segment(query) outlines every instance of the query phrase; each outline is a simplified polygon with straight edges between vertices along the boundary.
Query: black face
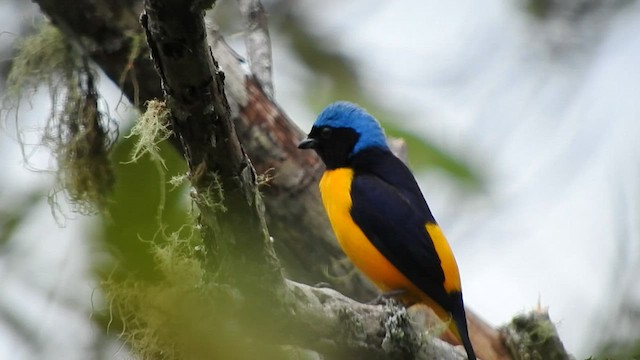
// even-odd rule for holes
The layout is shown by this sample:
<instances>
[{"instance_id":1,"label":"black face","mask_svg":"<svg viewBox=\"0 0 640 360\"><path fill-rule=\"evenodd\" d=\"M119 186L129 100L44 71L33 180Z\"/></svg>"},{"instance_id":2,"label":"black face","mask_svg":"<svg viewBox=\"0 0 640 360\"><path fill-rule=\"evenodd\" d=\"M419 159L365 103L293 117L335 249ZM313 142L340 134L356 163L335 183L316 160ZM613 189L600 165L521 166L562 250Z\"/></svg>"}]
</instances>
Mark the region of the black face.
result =
<instances>
[{"instance_id":1,"label":"black face","mask_svg":"<svg viewBox=\"0 0 640 360\"><path fill-rule=\"evenodd\" d=\"M354 130L350 128L334 128L325 126L321 127L314 126L306 139L301 142L297 147L301 149L314 149L322 159L328 169L333 169L347 166L354 147L359 138L359 134Z\"/></svg>"}]
</instances>

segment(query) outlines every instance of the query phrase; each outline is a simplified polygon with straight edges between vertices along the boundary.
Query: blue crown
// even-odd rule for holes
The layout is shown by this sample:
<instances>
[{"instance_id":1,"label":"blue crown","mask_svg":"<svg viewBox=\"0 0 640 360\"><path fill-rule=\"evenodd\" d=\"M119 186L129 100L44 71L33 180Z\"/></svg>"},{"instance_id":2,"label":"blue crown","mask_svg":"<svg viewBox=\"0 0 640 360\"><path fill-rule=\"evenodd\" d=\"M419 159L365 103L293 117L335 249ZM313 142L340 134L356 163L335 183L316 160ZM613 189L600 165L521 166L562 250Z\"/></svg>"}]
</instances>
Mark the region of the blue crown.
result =
<instances>
[{"instance_id":1,"label":"blue crown","mask_svg":"<svg viewBox=\"0 0 640 360\"><path fill-rule=\"evenodd\" d=\"M355 104L347 102L342 101L329 104L319 115L314 124L315 127L329 126L335 128L350 128L357 132L360 136L352 151L353 155L363 149L375 147L384 149L388 149L384 132L378 121L371 115Z\"/></svg>"}]
</instances>

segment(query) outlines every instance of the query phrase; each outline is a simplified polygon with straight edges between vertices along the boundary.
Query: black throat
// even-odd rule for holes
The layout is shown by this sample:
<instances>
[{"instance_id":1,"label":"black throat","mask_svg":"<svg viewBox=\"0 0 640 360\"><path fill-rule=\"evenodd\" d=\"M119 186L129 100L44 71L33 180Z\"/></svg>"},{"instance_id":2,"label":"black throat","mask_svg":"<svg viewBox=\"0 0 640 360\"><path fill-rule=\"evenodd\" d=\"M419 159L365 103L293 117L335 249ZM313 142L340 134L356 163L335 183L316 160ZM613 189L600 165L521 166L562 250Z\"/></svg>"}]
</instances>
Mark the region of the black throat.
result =
<instances>
[{"instance_id":1,"label":"black throat","mask_svg":"<svg viewBox=\"0 0 640 360\"><path fill-rule=\"evenodd\" d=\"M336 128L332 130L331 137L326 138L322 138L321 134L310 133L310 136L312 136L319 141L318 146L314 149L321 158L329 170L348 166L351 161L352 151L360 136L355 130L348 128Z\"/></svg>"}]
</instances>

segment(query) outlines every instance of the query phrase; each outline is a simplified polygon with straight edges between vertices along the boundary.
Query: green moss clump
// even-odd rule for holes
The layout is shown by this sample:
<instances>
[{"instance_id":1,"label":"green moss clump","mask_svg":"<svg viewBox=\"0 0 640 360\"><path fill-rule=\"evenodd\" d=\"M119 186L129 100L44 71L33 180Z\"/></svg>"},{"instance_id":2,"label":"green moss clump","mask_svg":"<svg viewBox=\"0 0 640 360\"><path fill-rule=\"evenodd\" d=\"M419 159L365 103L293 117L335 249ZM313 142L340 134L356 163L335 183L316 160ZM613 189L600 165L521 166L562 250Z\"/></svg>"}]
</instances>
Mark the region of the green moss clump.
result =
<instances>
[{"instance_id":1,"label":"green moss clump","mask_svg":"<svg viewBox=\"0 0 640 360\"><path fill-rule=\"evenodd\" d=\"M513 318L512 322L500 330L505 339L505 344L510 351L514 360L524 359L531 360L540 360L544 359L555 360L569 360L573 359L565 350L563 345L559 338L554 325L551 321L546 310L537 309L529 313L520 315Z\"/></svg>"},{"instance_id":2,"label":"green moss clump","mask_svg":"<svg viewBox=\"0 0 640 360\"><path fill-rule=\"evenodd\" d=\"M109 153L117 132L110 118L98 109L99 97L95 87L95 75L84 58L74 49L61 32L50 24L46 23L38 28L36 33L17 42L17 54L13 60L7 83L7 91L3 103L3 111L17 109L23 96L31 96L43 85L47 87L52 101L52 108L45 127L43 143L49 147L56 158L58 167L55 185L50 197L50 202L55 208L58 193L64 192L72 204L74 211L84 214L93 214L104 210L114 183L114 174L109 158Z\"/></svg>"},{"instance_id":3,"label":"green moss clump","mask_svg":"<svg viewBox=\"0 0 640 360\"><path fill-rule=\"evenodd\" d=\"M201 308L202 304L195 303L204 300L201 296L204 272L198 261L193 257L187 241L179 239L174 233L166 244L160 245L152 243L153 255L163 280L156 282L145 281L130 276L123 279L111 278L103 283L109 305L110 316L122 324L120 337L141 359L177 359L181 358L177 334L179 330L172 322L176 321L183 322L189 313L184 311L190 308L194 310ZM180 326L186 328L185 323Z\"/></svg>"},{"instance_id":4,"label":"green moss clump","mask_svg":"<svg viewBox=\"0 0 640 360\"><path fill-rule=\"evenodd\" d=\"M286 358L281 348L257 341L254 333L246 328L247 316L242 310L244 301L233 290L214 283L206 273L203 263L198 259L201 245L192 240L181 239L179 233L173 233L161 244L153 243L152 250L161 279L154 282L132 277L119 278L114 276L103 284L113 324L119 324L120 337L140 359L194 360L207 359L281 359ZM191 236L193 240L199 237Z\"/></svg>"}]
</instances>

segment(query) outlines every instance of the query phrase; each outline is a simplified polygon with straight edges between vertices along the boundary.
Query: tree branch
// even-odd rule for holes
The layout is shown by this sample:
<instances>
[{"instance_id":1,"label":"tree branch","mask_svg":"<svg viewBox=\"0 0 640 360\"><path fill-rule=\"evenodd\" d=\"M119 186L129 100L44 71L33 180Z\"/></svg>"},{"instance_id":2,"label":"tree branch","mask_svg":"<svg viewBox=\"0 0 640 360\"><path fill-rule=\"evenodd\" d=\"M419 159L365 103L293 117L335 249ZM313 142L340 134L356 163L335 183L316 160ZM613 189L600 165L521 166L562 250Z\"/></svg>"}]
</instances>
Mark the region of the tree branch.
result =
<instances>
[{"instance_id":1,"label":"tree branch","mask_svg":"<svg viewBox=\"0 0 640 360\"><path fill-rule=\"evenodd\" d=\"M207 41L202 4L198 1L168 0L146 0L141 20L156 68L160 76L167 105L171 112L173 130L182 143L184 154L190 170L189 177L194 190L193 197L201 212L200 222L203 226L203 238L208 249L209 260L214 263L215 271L224 279L250 283L250 287L244 284L243 289L261 289L264 297L271 293L277 293L278 285L282 281L279 265L269 238L264 220L262 201L258 193L255 172L241 146L235 131L224 91L224 78L211 54Z\"/></svg>"},{"instance_id":2,"label":"tree branch","mask_svg":"<svg viewBox=\"0 0 640 360\"><path fill-rule=\"evenodd\" d=\"M293 301L290 305L292 310L310 333L311 342L303 345L320 350L323 354L338 356L342 358L383 359L465 359L462 350L455 348L431 335L424 333L421 325L404 308L390 302L385 305L367 305L356 302L331 289L311 287L303 284L287 281L287 287L293 295Z\"/></svg>"}]
</instances>

